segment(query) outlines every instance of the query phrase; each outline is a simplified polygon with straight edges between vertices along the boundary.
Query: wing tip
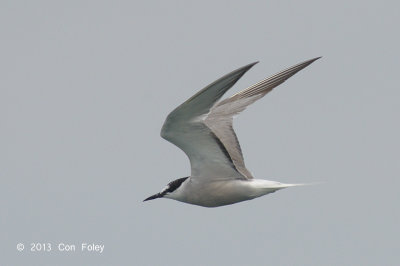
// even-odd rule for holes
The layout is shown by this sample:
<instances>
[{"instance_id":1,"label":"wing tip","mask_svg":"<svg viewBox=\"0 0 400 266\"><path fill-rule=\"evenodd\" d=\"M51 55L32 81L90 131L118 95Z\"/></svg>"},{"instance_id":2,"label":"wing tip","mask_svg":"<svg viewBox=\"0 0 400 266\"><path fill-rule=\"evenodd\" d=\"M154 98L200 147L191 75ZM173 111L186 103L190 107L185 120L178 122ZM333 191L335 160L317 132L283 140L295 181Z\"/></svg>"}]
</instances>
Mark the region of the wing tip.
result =
<instances>
[{"instance_id":1,"label":"wing tip","mask_svg":"<svg viewBox=\"0 0 400 266\"><path fill-rule=\"evenodd\" d=\"M294 74L301 70L302 69L308 66L317 60L323 57L321 56L317 57L316 57L302 62L289 68L290 69L296 69L295 73Z\"/></svg>"},{"instance_id":2,"label":"wing tip","mask_svg":"<svg viewBox=\"0 0 400 266\"><path fill-rule=\"evenodd\" d=\"M304 63L309 62L310 64L319 59L323 57L322 56L318 56L318 57L313 58L304 62Z\"/></svg>"},{"instance_id":3,"label":"wing tip","mask_svg":"<svg viewBox=\"0 0 400 266\"><path fill-rule=\"evenodd\" d=\"M257 61L250 63L249 65L253 66L259 63L260 61L257 60Z\"/></svg>"},{"instance_id":4,"label":"wing tip","mask_svg":"<svg viewBox=\"0 0 400 266\"><path fill-rule=\"evenodd\" d=\"M298 64L299 65L304 65L304 67L309 65L315 61L321 59L322 57L323 56L320 56L310 59ZM253 62L240 68L237 70L236 71L240 70L244 70L244 72L246 72L252 67L260 62L261 61L257 61Z\"/></svg>"},{"instance_id":5,"label":"wing tip","mask_svg":"<svg viewBox=\"0 0 400 266\"><path fill-rule=\"evenodd\" d=\"M240 68L241 69L249 69L260 62L261 61L255 61L253 62L248 64ZM320 59L324 56L320 56L313 58L305 61L299 64L311 63L310 64L315 61Z\"/></svg>"},{"instance_id":6,"label":"wing tip","mask_svg":"<svg viewBox=\"0 0 400 266\"><path fill-rule=\"evenodd\" d=\"M255 65L259 63L259 61L255 61L255 62L250 63L236 70L237 71L243 71L244 74L246 72Z\"/></svg>"}]
</instances>

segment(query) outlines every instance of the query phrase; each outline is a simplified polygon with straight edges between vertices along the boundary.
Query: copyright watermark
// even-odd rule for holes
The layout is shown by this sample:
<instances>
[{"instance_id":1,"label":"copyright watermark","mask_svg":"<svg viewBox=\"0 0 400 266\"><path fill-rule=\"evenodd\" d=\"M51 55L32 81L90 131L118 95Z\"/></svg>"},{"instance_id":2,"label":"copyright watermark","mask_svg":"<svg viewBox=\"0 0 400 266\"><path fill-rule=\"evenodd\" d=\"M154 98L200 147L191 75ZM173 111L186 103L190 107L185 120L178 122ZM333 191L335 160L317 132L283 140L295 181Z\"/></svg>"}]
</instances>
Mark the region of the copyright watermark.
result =
<instances>
[{"instance_id":1,"label":"copyright watermark","mask_svg":"<svg viewBox=\"0 0 400 266\"><path fill-rule=\"evenodd\" d=\"M19 252L20 250L20 252L24 250L25 246L24 248L24 244L20 243L18 243L16 247Z\"/></svg>"},{"instance_id":2,"label":"copyright watermark","mask_svg":"<svg viewBox=\"0 0 400 266\"><path fill-rule=\"evenodd\" d=\"M72 253L78 252L93 253L102 254L105 249L105 245L100 243L96 243L82 242L78 244L72 243L68 243L60 242L56 243L46 242L29 242L29 248L25 249L24 243L20 243L16 244L16 250L20 252L26 251L28 252L37 253L41 252L44 253L57 251L55 252Z\"/></svg>"}]
</instances>

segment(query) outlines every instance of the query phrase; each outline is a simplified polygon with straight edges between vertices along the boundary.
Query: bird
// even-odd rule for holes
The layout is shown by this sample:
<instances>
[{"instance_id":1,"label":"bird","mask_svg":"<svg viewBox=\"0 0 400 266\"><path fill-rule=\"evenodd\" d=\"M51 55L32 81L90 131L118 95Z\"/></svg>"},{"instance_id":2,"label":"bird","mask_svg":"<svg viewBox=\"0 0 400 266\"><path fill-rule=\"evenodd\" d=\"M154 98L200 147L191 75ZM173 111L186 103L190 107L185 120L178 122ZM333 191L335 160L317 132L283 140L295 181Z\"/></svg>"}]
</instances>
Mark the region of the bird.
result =
<instances>
[{"instance_id":1,"label":"bird","mask_svg":"<svg viewBox=\"0 0 400 266\"><path fill-rule=\"evenodd\" d=\"M264 96L273 89L321 57L317 57L295 65L277 73L221 101L221 97L251 68L259 61L252 63L235 70L218 79L198 92L176 108L168 115L161 129L161 137L180 148L189 157L191 168L191 175L177 179L167 184L167 186L159 192L145 199L147 201L159 198L166 198L204 207L218 207L254 199L285 188L299 186L305 184L287 184L275 181L260 179L255 179L245 165L241 148L236 134L233 128L233 118L241 112L248 106Z\"/></svg>"}]
</instances>

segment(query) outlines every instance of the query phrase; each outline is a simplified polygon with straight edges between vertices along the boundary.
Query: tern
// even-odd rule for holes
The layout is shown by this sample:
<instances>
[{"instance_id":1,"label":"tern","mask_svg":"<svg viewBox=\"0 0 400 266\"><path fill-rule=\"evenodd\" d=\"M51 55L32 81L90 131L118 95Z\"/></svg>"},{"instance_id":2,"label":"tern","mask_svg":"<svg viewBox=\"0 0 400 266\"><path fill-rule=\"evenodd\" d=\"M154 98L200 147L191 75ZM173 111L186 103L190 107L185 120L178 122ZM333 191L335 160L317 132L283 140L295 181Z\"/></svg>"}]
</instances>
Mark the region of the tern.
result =
<instances>
[{"instance_id":1,"label":"tern","mask_svg":"<svg viewBox=\"0 0 400 266\"><path fill-rule=\"evenodd\" d=\"M204 207L217 207L236 203L256 198L284 188L302 185L303 184L285 184L279 182L254 178L245 165L238 139L233 129L233 117L237 115L249 105L261 98L273 89L301 70L321 57L317 57L303 62L286 69L243 90L226 99L219 101L226 91L230 89L246 72L258 62L252 63L242 67L222 77L201 90L171 112L167 117L161 130L161 136L184 151L190 160L191 168L191 176L177 179L171 182L160 192L145 199L145 201L161 198L167 198Z\"/></svg>"}]
</instances>

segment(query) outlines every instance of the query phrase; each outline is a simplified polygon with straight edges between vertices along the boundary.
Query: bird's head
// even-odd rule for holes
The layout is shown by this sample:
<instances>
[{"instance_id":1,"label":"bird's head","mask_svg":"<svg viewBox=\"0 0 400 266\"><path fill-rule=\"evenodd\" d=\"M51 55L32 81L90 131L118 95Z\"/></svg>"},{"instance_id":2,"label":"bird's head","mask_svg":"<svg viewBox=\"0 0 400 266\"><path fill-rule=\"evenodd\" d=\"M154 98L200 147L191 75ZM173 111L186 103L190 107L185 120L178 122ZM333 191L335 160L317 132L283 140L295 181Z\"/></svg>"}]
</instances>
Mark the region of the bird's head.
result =
<instances>
[{"instance_id":1,"label":"bird's head","mask_svg":"<svg viewBox=\"0 0 400 266\"><path fill-rule=\"evenodd\" d=\"M174 193L182 184L188 177L182 177L184 178L180 178L169 183L168 184L162 191L153 195L149 197L144 200L145 201L151 200L159 198L167 197Z\"/></svg>"}]
</instances>

